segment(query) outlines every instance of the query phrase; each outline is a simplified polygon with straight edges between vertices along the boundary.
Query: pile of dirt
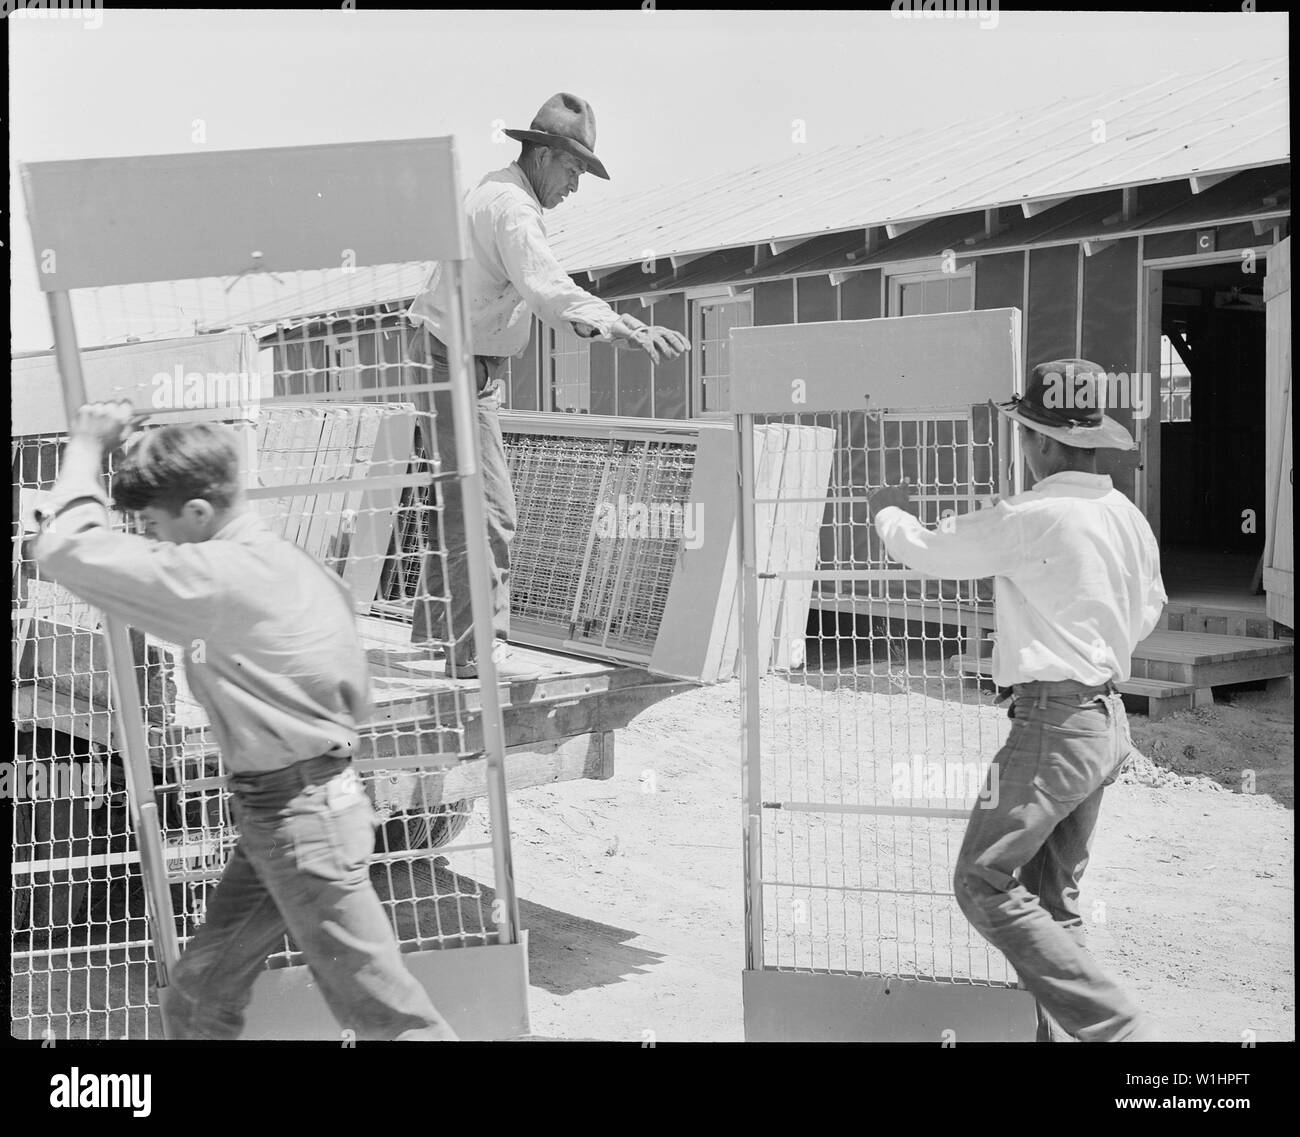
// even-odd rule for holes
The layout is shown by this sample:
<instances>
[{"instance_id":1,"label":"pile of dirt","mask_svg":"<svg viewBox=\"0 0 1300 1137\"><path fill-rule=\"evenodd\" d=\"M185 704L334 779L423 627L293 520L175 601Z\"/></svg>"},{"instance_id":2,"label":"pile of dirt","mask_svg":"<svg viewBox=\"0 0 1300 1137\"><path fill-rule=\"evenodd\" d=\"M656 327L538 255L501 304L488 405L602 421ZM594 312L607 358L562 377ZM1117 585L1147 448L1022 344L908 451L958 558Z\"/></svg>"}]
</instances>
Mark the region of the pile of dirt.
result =
<instances>
[{"instance_id":1,"label":"pile of dirt","mask_svg":"<svg viewBox=\"0 0 1300 1137\"><path fill-rule=\"evenodd\" d=\"M1184 787L1201 791L1268 795L1287 808L1294 807L1293 747L1294 707L1288 695L1261 691L1229 690L1212 706L1177 713L1154 722L1141 715L1131 716L1132 736L1138 749L1119 781L1156 788Z\"/></svg>"}]
</instances>

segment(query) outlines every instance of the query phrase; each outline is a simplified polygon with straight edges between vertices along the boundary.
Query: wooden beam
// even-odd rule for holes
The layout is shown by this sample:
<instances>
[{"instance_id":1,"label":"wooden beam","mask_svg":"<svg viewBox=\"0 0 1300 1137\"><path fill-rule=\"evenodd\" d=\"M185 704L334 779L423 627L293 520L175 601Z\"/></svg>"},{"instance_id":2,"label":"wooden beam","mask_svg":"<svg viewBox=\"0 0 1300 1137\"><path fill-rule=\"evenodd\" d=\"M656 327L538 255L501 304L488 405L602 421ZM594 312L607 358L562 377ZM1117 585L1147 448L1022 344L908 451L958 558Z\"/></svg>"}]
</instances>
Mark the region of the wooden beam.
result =
<instances>
[{"instance_id":1,"label":"wooden beam","mask_svg":"<svg viewBox=\"0 0 1300 1137\"><path fill-rule=\"evenodd\" d=\"M1095 239L1087 239L1082 242L1085 257L1090 257L1102 252L1116 244L1116 240L1110 239L1101 240Z\"/></svg>"},{"instance_id":2,"label":"wooden beam","mask_svg":"<svg viewBox=\"0 0 1300 1137\"><path fill-rule=\"evenodd\" d=\"M925 220L914 220L912 221L890 223L886 224L885 231L888 238L892 240L923 225Z\"/></svg>"},{"instance_id":3,"label":"wooden beam","mask_svg":"<svg viewBox=\"0 0 1300 1137\"><path fill-rule=\"evenodd\" d=\"M1001 232L1006 226L998 224L996 220L992 223L992 228L990 228L989 214L998 212L985 210L985 218L978 229L962 239L961 243L966 246L974 246Z\"/></svg>"},{"instance_id":4,"label":"wooden beam","mask_svg":"<svg viewBox=\"0 0 1300 1137\"><path fill-rule=\"evenodd\" d=\"M1231 177L1235 176L1235 172L1203 175L1195 175L1189 178L1189 182L1193 195L1199 194L1226 180Z\"/></svg>"},{"instance_id":5,"label":"wooden beam","mask_svg":"<svg viewBox=\"0 0 1300 1137\"><path fill-rule=\"evenodd\" d=\"M1102 221L1103 226L1110 226L1122 223L1128 223L1132 221L1136 213L1136 205L1137 187L1130 187L1122 190L1122 199L1121 210L1104 217Z\"/></svg>"},{"instance_id":6,"label":"wooden beam","mask_svg":"<svg viewBox=\"0 0 1300 1137\"><path fill-rule=\"evenodd\" d=\"M770 250L773 256L778 256L800 245L807 243L808 238L793 239L772 241L767 243Z\"/></svg>"},{"instance_id":7,"label":"wooden beam","mask_svg":"<svg viewBox=\"0 0 1300 1137\"><path fill-rule=\"evenodd\" d=\"M849 251L846 255L846 259L850 261L856 261L873 254L878 250L881 244L880 231L878 227L867 227L864 231L863 246L858 249Z\"/></svg>"},{"instance_id":8,"label":"wooden beam","mask_svg":"<svg viewBox=\"0 0 1300 1137\"><path fill-rule=\"evenodd\" d=\"M606 780L614 774L614 731L603 731L507 748L505 762L506 792L565 781L583 779ZM376 807L383 809L423 812L437 805L487 796L487 759L478 758L426 770L387 771L369 782Z\"/></svg>"},{"instance_id":9,"label":"wooden beam","mask_svg":"<svg viewBox=\"0 0 1300 1137\"><path fill-rule=\"evenodd\" d=\"M1024 217L1029 220L1045 211L1072 199L1069 197L1038 199L1022 202L1021 209Z\"/></svg>"},{"instance_id":10,"label":"wooden beam","mask_svg":"<svg viewBox=\"0 0 1300 1137\"><path fill-rule=\"evenodd\" d=\"M674 271L685 265L702 258L709 254L705 253L695 253L693 254L684 254L672 255L668 258Z\"/></svg>"}]
</instances>

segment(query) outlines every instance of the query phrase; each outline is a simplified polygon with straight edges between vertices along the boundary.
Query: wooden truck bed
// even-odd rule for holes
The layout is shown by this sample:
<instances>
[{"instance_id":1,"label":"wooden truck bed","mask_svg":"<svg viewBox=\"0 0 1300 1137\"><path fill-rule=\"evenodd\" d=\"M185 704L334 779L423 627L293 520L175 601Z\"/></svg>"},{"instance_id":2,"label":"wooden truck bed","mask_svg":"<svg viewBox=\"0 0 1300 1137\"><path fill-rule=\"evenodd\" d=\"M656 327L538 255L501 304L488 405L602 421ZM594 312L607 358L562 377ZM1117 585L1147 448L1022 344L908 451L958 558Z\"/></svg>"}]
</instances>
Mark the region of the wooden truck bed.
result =
<instances>
[{"instance_id":1,"label":"wooden truck bed","mask_svg":"<svg viewBox=\"0 0 1300 1137\"><path fill-rule=\"evenodd\" d=\"M356 765L363 771L385 770L387 777L369 779L378 807L394 811L483 796L485 791L479 682L446 678L443 658L431 659L429 650L409 643L410 625L364 616L358 621L371 666L376 710L363 729L363 749ZM646 708L692 684L651 674L641 669L520 647L515 654L536 671L537 676L501 682L508 790L579 778L609 778L613 771L613 733ZM44 728L64 732L114 749L111 720L104 703L77 692L56 688L51 680L37 677L16 686L14 714L20 729ZM199 732L174 727L165 743L157 727L152 733L160 753L185 751L186 765L194 771L211 745L193 746ZM221 778L186 777L187 792L217 787Z\"/></svg>"},{"instance_id":2,"label":"wooden truck bed","mask_svg":"<svg viewBox=\"0 0 1300 1137\"><path fill-rule=\"evenodd\" d=\"M448 679L442 658L431 660L427 649L409 643L409 625L367 617L361 621L374 684L376 711L366 731L366 748L357 764L363 770L384 770L387 776L374 781L375 804L396 810L483 796L485 759L429 754L428 738L455 722L463 731L465 751L482 750L479 681ZM659 676L634 667L573 657L538 649L514 647L515 657L537 671L537 676L500 682L506 753L507 790L580 778L604 779L613 776L614 733L647 707L693 684Z\"/></svg>"}]
</instances>

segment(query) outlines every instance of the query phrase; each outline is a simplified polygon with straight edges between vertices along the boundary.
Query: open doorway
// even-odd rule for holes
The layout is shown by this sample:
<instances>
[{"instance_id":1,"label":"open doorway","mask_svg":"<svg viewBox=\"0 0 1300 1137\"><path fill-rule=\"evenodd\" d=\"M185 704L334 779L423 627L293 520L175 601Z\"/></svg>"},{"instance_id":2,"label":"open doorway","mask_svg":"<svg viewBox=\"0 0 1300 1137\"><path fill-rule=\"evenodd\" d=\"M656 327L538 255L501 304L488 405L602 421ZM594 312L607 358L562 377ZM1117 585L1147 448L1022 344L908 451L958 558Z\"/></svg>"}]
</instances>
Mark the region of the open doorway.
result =
<instances>
[{"instance_id":1,"label":"open doorway","mask_svg":"<svg viewBox=\"0 0 1300 1137\"><path fill-rule=\"evenodd\" d=\"M1163 576L1172 604L1265 612L1259 563L1265 545L1266 386L1266 325L1263 294L1264 267L1261 259L1257 275L1244 274L1238 257L1226 263L1169 267L1163 271L1160 322L1160 435L1159 510Z\"/></svg>"}]
</instances>

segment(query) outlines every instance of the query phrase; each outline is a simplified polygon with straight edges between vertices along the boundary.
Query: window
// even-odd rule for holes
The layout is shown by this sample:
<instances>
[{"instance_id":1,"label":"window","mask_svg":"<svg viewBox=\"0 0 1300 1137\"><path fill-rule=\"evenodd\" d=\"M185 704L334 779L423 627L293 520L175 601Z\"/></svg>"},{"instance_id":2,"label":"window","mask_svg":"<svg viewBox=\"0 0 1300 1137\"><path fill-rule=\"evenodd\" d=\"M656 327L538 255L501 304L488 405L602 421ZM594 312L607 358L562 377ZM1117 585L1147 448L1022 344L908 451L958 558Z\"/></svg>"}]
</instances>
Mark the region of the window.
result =
<instances>
[{"instance_id":1,"label":"window","mask_svg":"<svg viewBox=\"0 0 1300 1137\"><path fill-rule=\"evenodd\" d=\"M256 382L252 387L259 403L262 397L268 397L283 393L277 389L276 351L274 346L261 346L267 341L261 341L259 345Z\"/></svg>"},{"instance_id":2,"label":"window","mask_svg":"<svg viewBox=\"0 0 1300 1137\"><path fill-rule=\"evenodd\" d=\"M357 343L355 339L341 340L332 335L327 335L325 341L326 354L325 359L327 374L325 386L328 391L347 391L356 389L358 385L357 364Z\"/></svg>"},{"instance_id":3,"label":"window","mask_svg":"<svg viewBox=\"0 0 1300 1137\"><path fill-rule=\"evenodd\" d=\"M540 389L540 378L549 374L549 367L540 357L544 349L549 350L551 340L547 338L545 326L534 316L530 316L529 338L525 350L519 355L508 357L501 378L502 405L506 409L536 410L550 408L549 394L543 399Z\"/></svg>"},{"instance_id":4,"label":"window","mask_svg":"<svg viewBox=\"0 0 1300 1137\"><path fill-rule=\"evenodd\" d=\"M1191 422L1191 375L1169 337L1161 335L1161 365L1160 376L1161 422Z\"/></svg>"},{"instance_id":5,"label":"window","mask_svg":"<svg viewBox=\"0 0 1300 1137\"><path fill-rule=\"evenodd\" d=\"M888 315L893 316L905 316L973 310L973 266L968 266L953 272L936 271L901 274L889 276L889 296Z\"/></svg>"},{"instance_id":6,"label":"window","mask_svg":"<svg viewBox=\"0 0 1300 1137\"><path fill-rule=\"evenodd\" d=\"M342 391L354 390L357 385L357 350L355 342L351 342L339 345L336 349L333 366L334 374L334 389Z\"/></svg>"},{"instance_id":7,"label":"window","mask_svg":"<svg viewBox=\"0 0 1300 1137\"><path fill-rule=\"evenodd\" d=\"M730 405L730 385L731 365L729 332L732 328L753 326L752 295L745 294L740 296L707 297L691 301L692 383L692 398L695 415L726 414Z\"/></svg>"},{"instance_id":8,"label":"window","mask_svg":"<svg viewBox=\"0 0 1300 1137\"><path fill-rule=\"evenodd\" d=\"M591 413L590 375L590 342L570 331L560 332L547 327L546 385L550 410L572 413Z\"/></svg>"}]
</instances>

